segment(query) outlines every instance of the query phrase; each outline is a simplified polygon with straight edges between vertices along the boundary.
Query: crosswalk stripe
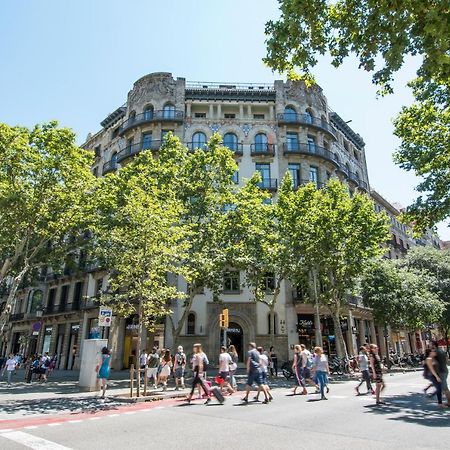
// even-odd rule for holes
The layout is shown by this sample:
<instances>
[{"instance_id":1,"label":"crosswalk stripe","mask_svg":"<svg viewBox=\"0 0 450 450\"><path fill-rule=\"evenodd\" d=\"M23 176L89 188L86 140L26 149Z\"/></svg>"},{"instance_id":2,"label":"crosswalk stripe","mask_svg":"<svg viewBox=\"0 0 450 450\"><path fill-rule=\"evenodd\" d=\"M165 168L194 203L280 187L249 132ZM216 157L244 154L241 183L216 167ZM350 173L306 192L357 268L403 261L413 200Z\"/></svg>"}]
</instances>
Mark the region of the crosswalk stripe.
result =
<instances>
[{"instance_id":1,"label":"crosswalk stripe","mask_svg":"<svg viewBox=\"0 0 450 450\"><path fill-rule=\"evenodd\" d=\"M1 436L29 448L37 450L72 450L68 447L66 447L51 441L19 431L9 431L11 432L1 433Z\"/></svg>"}]
</instances>

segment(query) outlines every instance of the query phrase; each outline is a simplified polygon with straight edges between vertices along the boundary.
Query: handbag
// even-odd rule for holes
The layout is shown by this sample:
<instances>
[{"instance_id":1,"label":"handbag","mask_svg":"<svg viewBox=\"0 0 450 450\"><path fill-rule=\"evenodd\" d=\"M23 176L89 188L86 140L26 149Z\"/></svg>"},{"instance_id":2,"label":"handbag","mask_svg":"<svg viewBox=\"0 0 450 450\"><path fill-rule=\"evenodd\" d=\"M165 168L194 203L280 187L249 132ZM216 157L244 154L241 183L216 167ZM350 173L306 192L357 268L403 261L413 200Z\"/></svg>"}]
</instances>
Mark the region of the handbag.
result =
<instances>
[{"instance_id":1,"label":"handbag","mask_svg":"<svg viewBox=\"0 0 450 450\"><path fill-rule=\"evenodd\" d=\"M229 367L230 371L234 371L237 370L237 365L234 361L233 363L229 365Z\"/></svg>"}]
</instances>

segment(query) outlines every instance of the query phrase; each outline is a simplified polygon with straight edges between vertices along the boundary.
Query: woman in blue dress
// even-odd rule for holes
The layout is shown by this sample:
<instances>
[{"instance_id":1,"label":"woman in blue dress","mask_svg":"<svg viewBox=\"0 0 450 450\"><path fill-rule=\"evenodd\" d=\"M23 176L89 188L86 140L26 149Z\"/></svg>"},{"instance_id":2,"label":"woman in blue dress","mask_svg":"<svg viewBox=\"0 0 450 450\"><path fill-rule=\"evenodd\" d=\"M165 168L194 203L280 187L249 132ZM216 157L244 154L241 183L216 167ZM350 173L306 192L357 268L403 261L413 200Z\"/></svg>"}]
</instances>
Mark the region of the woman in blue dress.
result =
<instances>
[{"instance_id":1,"label":"woman in blue dress","mask_svg":"<svg viewBox=\"0 0 450 450\"><path fill-rule=\"evenodd\" d=\"M103 347L101 356L101 360L100 364L98 364L96 369L98 374L97 376L102 382L102 394L101 398L105 398L107 383L110 373L110 367L111 357L110 352L107 347Z\"/></svg>"}]
</instances>

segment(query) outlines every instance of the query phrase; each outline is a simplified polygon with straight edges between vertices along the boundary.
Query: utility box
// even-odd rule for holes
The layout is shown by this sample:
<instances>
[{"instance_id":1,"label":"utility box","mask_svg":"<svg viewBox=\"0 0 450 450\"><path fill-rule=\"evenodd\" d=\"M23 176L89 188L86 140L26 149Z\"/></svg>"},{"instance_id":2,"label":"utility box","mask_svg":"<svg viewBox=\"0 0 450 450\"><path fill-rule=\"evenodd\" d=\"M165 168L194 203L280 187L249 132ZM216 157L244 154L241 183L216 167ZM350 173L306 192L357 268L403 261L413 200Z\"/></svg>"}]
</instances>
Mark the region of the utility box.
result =
<instances>
[{"instance_id":1,"label":"utility box","mask_svg":"<svg viewBox=\"0 0 450 450\"><path fill-rule=\"evenodd\" d=\"M81 391L91 392L100 390L100 383L97 377L96 367L101 362L101 352L103 347L107 346L109 340L105 339L85 339L83 342L83 348L80 368L79 381L79 387Z\"/></svg>"}]
</instances>

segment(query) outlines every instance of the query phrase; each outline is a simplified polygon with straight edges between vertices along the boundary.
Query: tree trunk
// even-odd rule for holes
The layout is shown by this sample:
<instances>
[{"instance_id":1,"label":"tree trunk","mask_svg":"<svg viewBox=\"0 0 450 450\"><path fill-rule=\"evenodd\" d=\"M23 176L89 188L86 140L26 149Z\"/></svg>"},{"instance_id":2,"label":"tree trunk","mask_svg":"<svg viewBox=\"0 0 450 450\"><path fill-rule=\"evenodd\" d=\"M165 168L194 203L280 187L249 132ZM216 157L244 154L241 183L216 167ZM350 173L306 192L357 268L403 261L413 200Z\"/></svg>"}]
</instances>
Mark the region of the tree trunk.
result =
<instances>
[{"instance_id":1,"label":"tree trunk","mask_svg":"<svg viewBox=\"0 0 450 450\"><path fill-rule=\"evenodd\" d=\"M187 304L184 308L183 314L175 326L174 319L170 316L170 320L172 332L173 344L174 349L178 347L179 343L179 337L181 333L187 319L188 315L191 310L194 298L198 293L196 289L194 289L189 292L189 299Z\"/></svg>"},{"instance_id":2,"label":"tree trunk","mask_svg":"<svg viewBox=\"0 0 450 450\"><path fill-rule=\"evenodd\" d=\"M348 356L344 337L342 331L340 321L340 308L335 308L335 309L332 315L333 319L335 336L336 349L338 357L342 358Z\"/></svg>"},{"instance_id":3,"label":"tree trunk","mask_svg":"<svg viewBox=\"0 0 450 450\"><path fill-rule=\"evenodd\" d=\"M269 304L269 311L270 331L269 329L270 335L270 344L269 348L275 345L275 312L274 308L275 306L273 302Z\"/></svg>"}]
</instances>

